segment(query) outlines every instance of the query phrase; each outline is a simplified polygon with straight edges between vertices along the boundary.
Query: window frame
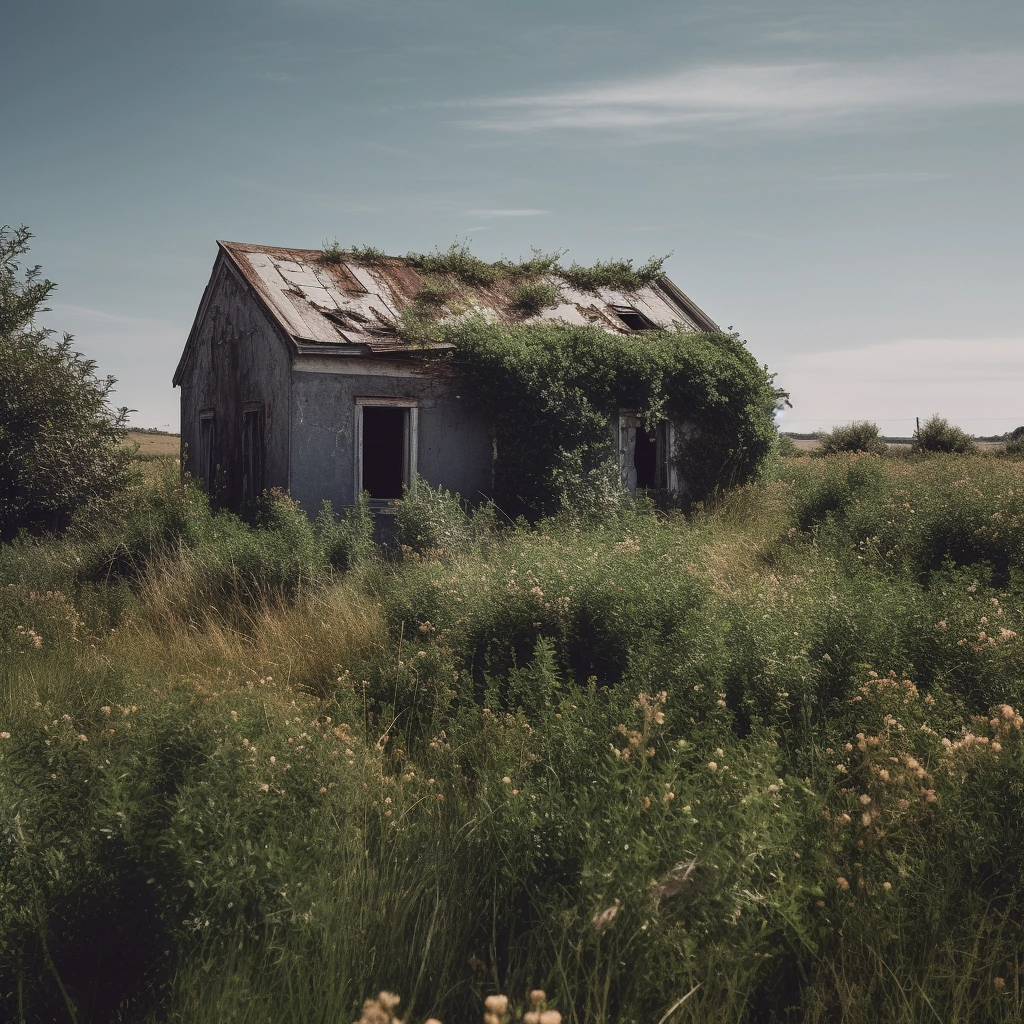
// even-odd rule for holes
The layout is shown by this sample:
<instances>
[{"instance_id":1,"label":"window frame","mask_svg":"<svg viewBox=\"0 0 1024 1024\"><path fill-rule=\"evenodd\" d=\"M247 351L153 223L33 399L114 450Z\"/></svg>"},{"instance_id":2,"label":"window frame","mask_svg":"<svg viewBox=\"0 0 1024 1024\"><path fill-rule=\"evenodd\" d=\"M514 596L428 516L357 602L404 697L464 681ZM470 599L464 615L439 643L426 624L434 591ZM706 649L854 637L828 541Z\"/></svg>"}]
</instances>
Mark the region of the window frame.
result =
<instances>
[{"instance_id":1,"label":"window frame","mask_svg":"<svg viewBox=\"0 0 1024 1024\"><path fill-rule=\"evenodd\" d=\"M207 495L213 496L215 492L215 477L216 463L215 459L216 443L216 413L214 409L200 410L199 419L199 459L200 477Z\"/></svg>"},{"instance_id":2,"label":"window frame","mask_svg":"<svg viewBox=\"0 0 1024 1024\"><path fill-rule=\"evenodd\" d=\"M616 433L621 483L635 499L637 491L635 456L635 441L636 429L640 426L638 412L632 409L620 409ZM664 419L657 424L655 439L656 450L655 477L655 489L664 489L674 492L678 490L678 476L672 456L676 446L677 430L672 420Z\"/></svg>"},{"instance_id":3,"label":"window frame","mask_svg":"<svg viewBox=\"0 0 1024 1024\"><path fill-rule=\"evenodd\" d=\"M266 442L265 435L265 407L263 403L251 401L243 404L241 430L242 453L241 466L242 473L241 494L243 507L252 505L264 491ZM256 423L256 435L255 456L250 466L252 453L248 450L252 442L248 437L247 429L253 417ZM250 475L256 477L254 482L249 480Z\"/></svg>"},{"instance_id":4,"label":"window frame","mask_svg":"<svg viewBox=\"0 0 1024 1024\"><path fill-rule=\"evenodd\" d=\"M356 502L363 491L363 410L368 407L380 407L401 408L405 410L403 438L402 477L404 486L411 490L415 489L418 468L419 404L418 399L375 396L357 396L355 400L354 447L354 493ZM386 508L392 499L371 498L371 505L375 508Z\"/></svg>"}]
</instances>

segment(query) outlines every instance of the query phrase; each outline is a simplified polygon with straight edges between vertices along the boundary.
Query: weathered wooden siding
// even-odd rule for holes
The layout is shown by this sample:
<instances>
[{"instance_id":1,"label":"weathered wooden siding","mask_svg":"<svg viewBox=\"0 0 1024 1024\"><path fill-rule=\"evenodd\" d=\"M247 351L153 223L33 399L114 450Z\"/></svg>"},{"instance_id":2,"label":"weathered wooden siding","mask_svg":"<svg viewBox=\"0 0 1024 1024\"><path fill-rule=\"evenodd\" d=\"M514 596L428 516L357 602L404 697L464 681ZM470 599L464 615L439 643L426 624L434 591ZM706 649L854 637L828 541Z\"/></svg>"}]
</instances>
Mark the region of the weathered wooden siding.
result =
<instances>
[{"instance_id":1,"label":"weathered wooden siding","mask_svg":"<svg viewBox=\"0 0 1024 1024\"><path fill-rule=\"evenodd\" d=\"M237 509L242 501L242 411L253 403L262 406L264 417L264 487L289 487L290 339L285 338L255 298L249 286L223 255L218 258L194 328L186 365L181 369L181 430L183 467L199 476L197 455L200 447L200 417L209 410L215 414L214 460L218 468L215 489L218 502Z\"/></svg>"}]
</instances>

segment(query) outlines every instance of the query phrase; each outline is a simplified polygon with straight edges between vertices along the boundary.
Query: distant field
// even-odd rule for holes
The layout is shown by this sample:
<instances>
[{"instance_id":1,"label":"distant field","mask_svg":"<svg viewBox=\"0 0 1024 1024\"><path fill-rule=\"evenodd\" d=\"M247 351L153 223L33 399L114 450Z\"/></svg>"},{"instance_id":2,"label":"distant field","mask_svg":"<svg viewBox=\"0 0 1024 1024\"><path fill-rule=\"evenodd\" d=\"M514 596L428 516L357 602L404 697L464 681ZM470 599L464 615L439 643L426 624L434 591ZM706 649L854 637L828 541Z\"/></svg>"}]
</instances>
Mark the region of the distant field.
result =
<instances>
[{"instance_id":1,"label":"distant field","mask_svg":"<svg viewBox=\"0 0 1024 1024\"><path fill-rule=\"evenodd\" d=\"M180 435L174 434L151 433L146 431L130 430L127 435L130 442L139 444L139 456L145 458L172 456L178 456L180 451Z\"/></svg>"},{"instance_id":2,"label":"distant field","mask_svg":"<svg viewBox=\"0 0 1024 1024\"><path fill-rule=\"evenodd\" d=\"M818 439L808 438L792 438L797 451L808 452L816 450L819 445ZM985 452L994 451L1003 447L1004 441L980 441L976 442L980 451ZM892 440L886 441L892 449L904 446L909 446L912 442L911 437L906 439Z\"/></svg>"}]
</instances>

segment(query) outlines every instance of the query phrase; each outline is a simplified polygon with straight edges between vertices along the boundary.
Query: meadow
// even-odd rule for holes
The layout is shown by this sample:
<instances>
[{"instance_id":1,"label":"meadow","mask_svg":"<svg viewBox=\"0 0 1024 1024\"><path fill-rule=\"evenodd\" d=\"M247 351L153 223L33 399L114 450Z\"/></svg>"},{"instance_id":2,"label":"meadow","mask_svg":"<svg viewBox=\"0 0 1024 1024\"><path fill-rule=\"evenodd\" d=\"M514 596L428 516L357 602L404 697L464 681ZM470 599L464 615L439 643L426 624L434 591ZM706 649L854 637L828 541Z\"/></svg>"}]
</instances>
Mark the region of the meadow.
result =
<instances>
[{"instance_id":1,"label":"meadow","mask_svg":"<svg viewBox=\"0 0 1024 1024\"><path fill-rule=\"evenodd\" d=\"M495 1021L553 1008L567 1024L1018 1021L1024 1017L1024 718L1024 462L992 456L776 458L761 480L720 495L686 517L642 502L525 525L486 505L469 516L452 496L422 487L395 510L396 544L376 550L366 508L308 517L282 494L269 496L253 524L215 510L169 459L151 458L127 495L82 513L63 536L5 544L0 557L0 1017L15 1021L349 1024L392 1016L362 1002L382 989L400 994L404 1021L479 1022L489 995L509 997Z\"/></svg>"}]
</instances>

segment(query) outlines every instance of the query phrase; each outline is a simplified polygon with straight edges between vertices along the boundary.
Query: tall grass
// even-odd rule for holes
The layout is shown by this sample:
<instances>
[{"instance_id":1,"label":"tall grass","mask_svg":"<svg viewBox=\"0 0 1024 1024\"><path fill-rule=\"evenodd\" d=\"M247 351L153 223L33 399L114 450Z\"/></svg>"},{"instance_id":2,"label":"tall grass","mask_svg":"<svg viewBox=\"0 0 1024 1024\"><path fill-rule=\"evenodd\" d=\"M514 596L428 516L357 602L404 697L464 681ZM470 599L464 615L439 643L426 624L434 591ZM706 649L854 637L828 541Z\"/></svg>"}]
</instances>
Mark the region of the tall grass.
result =
<instances>
[{"instance_id":1,"label":"tall grass","mask_svg":"<svg viewBox=\"0 0 1024 1024\"><path fill-rule=\"evenodd\" d=\"M690 518L624 507L597 526L570 515L534 527L499 525L496 509L468 516L452 496L420 488L398 511L401 546L368 553L365 513L311 520L278 496L253 526L211 511L197 491L156 473L128 508L94 510L62 538L13 544L0 556L0 1004L11 1021L355 1021L367 994L401 991L404 1020L479 1021L487 995L544 989L567 1023L671 1021L1016 1021L1024 1014L1020 981L1024 664L1017 505L1024 469L1012 460L946 457L910 461L856 456L780 462L774 478L722 495Z\"/></svg>"}]
</instances>

